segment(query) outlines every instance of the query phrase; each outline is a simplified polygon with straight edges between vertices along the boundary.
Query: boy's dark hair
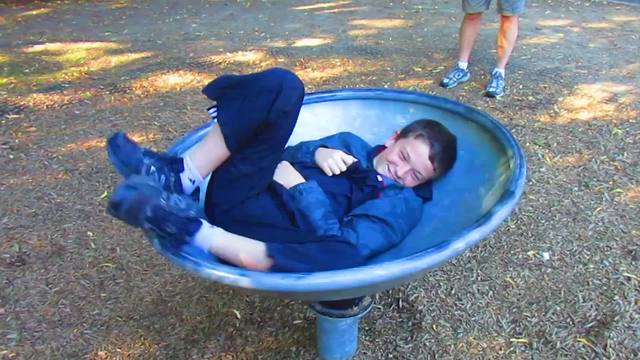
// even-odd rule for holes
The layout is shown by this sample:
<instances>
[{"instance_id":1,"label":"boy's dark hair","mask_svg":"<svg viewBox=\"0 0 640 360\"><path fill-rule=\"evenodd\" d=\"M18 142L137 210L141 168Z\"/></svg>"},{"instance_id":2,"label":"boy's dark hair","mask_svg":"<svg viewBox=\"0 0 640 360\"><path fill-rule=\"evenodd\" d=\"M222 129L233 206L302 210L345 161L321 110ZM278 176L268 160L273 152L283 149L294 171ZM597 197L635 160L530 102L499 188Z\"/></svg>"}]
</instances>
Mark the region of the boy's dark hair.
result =
<instances>
[{"instance_id":1,"label":"boy's dark hair","mask_svg":"<svg viewBox=\"0 0 640 360\"><path fill-rule=\"evenodd\" d=\"M430 147L430 151L429 160L434 167L436 178L442 175L452 168L457 158L457 137L452 133L443 125L437 121L429 119L421 119L413 122L402 129L397 137L402 138L406 138L410 137L417 138L422 138Z\"/></svg>"}]
</instances>

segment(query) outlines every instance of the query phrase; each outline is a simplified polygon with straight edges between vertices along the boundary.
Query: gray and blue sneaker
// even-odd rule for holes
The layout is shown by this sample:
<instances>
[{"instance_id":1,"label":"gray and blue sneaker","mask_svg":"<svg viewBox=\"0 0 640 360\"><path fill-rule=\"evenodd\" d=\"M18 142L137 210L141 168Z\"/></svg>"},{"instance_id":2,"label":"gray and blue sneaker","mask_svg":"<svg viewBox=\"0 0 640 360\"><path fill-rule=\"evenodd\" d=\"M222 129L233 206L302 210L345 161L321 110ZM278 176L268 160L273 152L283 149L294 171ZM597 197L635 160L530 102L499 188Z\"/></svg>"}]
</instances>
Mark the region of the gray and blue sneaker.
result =
<instances>
[{"instance_id":1,"label":"gray and blue sneaker","mask_svg":"<svg viewBox=\"0 0 640 360\"><path fill-rule=\"evenodd\" d=\"M448 71L441 81L440 86L447 89L452 88L460 84L469 80L470 78L470 72L468 69L464 69L456 65L455 67Z\"/></svg>"},{"instance_id":2,"label":"gray and blue sneaker","mask_svg":"<svg viewBox=\"0 0 640 360\"><path fill-rule=\"evenodd\" d=\"M186 196L168 192L161 187L156 181L148 177L137 175L132 175L116 187L107 205L107 212L116 218L130 225L143 230L153 232L165 241L169 241L174 247L178 248L188 243L200 228L203 222L199 219L197 204Z\"/></svg>"},{"instance_id":3,"label":"gray and blue sneaker","mask_svg":"<svg viewBox=\"0 0 640 360\"><path fill-rule=\"evenodd\" d=\"M107 143L107 150L108 156L118 173L126 179L133 175L141 175L149 177L161 184L162 188L168 191L180 194L184 193L180 177L180 173L184 171L184 163L182 157L172 156L165 153L160 153L141 147L123 132L117 132L108 138Z\"/></svg>"},{"instance_id":4,"label":"gray and blue sneaker","mask_svg":"<svg viewBox=\"0 0 640 360\"><path fill-rule=\"evenodd\" d=\"M504 76L498 71L493 71L491 75L488 83L486 89L486 96L496 98L503 96L505 93L506 88L506 84Z\"/></svg>"}]
</instances>

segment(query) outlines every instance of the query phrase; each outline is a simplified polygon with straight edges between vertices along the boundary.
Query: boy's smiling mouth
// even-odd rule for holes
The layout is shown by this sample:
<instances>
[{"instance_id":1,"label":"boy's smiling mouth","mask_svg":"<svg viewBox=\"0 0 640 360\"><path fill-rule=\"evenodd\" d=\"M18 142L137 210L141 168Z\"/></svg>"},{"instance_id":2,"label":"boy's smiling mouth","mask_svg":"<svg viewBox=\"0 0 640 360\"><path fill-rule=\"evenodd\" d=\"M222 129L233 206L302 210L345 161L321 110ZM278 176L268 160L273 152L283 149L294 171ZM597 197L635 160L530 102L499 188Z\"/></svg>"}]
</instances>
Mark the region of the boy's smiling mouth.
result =
<instances>
[{"instance_id":1,"label":"boy's smiling mouth","mask_svg":"<svg viewBox=\"0 0 640 360\"><path fill-rule=\"evenodd\" d=\"M390 177L392 179L396 182L400 183L400 182L393 173L390 168L389 164L385 164L386 176Z\"/></svg>"}]
</instances>

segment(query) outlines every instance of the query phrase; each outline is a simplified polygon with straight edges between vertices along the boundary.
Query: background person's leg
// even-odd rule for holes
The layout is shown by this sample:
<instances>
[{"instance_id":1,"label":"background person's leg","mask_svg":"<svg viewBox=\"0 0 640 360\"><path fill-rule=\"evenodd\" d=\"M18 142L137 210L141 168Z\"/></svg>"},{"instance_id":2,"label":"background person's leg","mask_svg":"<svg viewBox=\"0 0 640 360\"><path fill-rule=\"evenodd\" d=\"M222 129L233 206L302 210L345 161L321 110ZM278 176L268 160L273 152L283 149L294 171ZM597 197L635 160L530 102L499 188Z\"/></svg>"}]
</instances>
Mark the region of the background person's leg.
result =
<instances>
[{"instance_id":1,"label":"background person's leg","mask_svg":"<svg viewBox=\"0 0 640 360\"><path fill-rule=\"evenodd\" d=\"M525 0L499 0L498 5L498 11L500 14L500 25L497 35L496 65L491 74L487 85L486 92L487 96L494 97L500 97L506 93L506 66L509 60L515 45L518 34L519 16L524 10L525 4Z\"/></svg>"},{"instance_id":2,"label":"background person's leg","mask_svg":"<svg viewBox=\"0 0 640 360\"><path fill-rule=\"evenodd\" d=\"M458 62L468 63L473 47L481 28L482 22L482 17L483 13L475 13L465 14L459 30L459 45Z\"/></svg>"},{"instance_id":3,"label":"background person's leg","mask_svg":"<svg viewBox=\"0 0 640 360\"><path fill-rule=\"evenodd\" d=\"M482 20L482 15L484 11L489 8L490 0L462 0L462 7L465 14L461 23L459 31L458 46L458 59L456 65L445 73L439 85L445 88L452 88L469 80L471 76L468 66L470 55L477 37L480 31Z\"/></svg>"},{"instance_id":4,"label":"background person's leg","mask_svg":"<svg viewBox=\"0 0 640 360\"><path fill-rule=\"evenodd\" d=\"M462 8L465 15L461 23L459 33L459 44L458 63L468 63L476 39L481 29L483 12L489 9L491 0L462 0Z\"/></svg>"},{"instance_id":5,"label":"background person's leg","mask_svg":"<svg viewBox=\"0 0 640 360\"><path fill-rule=\"evenodd\" d=\"M496 68L499 69L505 69L515 45L518 34L518 25L519 21L518 16L511 16L501 15L500 22L500 27L497 36L497 45Z\"/></svg>"},{"instance_id":6,"label":"background person's leg","mask_svg":"<svg viewBox=\"0 0 640 360\"><path fill-rule=\"evenodd\" d=\"M500 16L500 27L497 36L497 45L496 68L504 70L515 46L518 34L519 20L519 16L525 11L526 0L499 0L497 9Z\"/></svg>"}]
</instances>

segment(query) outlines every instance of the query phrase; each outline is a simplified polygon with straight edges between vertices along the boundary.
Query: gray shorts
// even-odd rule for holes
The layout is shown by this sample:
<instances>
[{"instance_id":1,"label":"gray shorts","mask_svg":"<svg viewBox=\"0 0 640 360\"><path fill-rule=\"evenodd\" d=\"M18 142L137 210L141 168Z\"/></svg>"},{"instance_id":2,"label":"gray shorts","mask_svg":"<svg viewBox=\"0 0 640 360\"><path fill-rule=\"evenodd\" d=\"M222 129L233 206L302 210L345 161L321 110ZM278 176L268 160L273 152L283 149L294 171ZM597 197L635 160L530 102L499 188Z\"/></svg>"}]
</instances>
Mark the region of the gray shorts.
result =
<instances>
[{"instance_id":1,"label":"gray shorts","mask_svg":"<svg viewBox=\"0 0 640 360\"><path fill-rule=\"evenodd\" d=\"M524 12L526 0L497 0L497 10L499 14L507 16L514 16L520 15ZM465 14L478 13L484 12L490 8L491 0L462 0L462 4L463 10Z\"/></svg>"}]
</instances>

